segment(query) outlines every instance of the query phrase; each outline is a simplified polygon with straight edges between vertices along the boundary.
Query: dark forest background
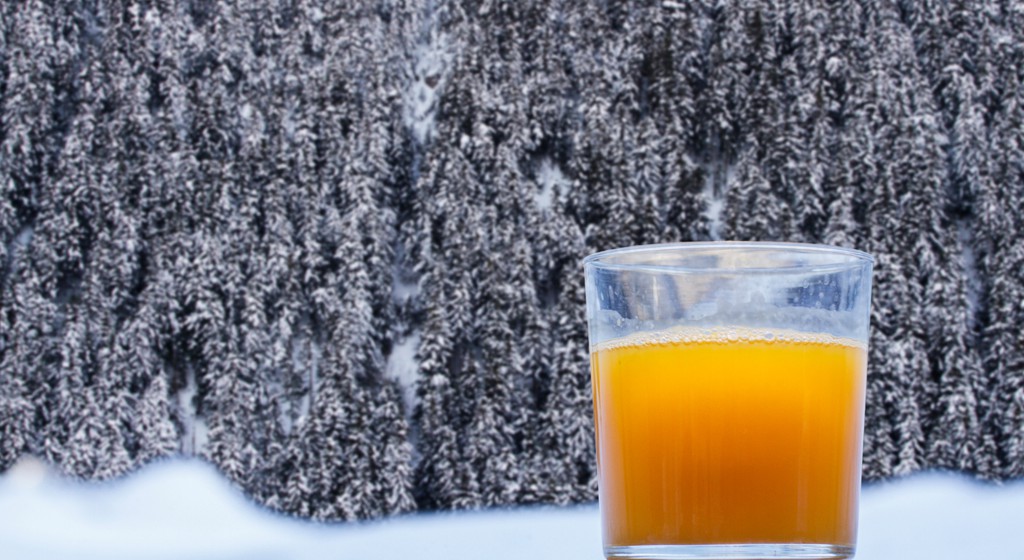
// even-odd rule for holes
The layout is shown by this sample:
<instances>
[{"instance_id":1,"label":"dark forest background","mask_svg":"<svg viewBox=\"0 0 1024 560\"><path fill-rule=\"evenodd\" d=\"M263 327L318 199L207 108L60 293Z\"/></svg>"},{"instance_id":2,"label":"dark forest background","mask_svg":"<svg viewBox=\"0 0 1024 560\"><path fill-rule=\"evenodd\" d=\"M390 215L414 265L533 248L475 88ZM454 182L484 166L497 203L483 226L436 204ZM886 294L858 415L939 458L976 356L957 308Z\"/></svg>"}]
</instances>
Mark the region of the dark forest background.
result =
<instances>
[{"instance_id":1,"label":"dark forest background","mask_svg":"<svg viewBox=\"0 0 1024 560\"><path fill-rule=\"evenodd\" d=\"M818 241L863 249L877 257L864 463L865 478L879 479L939 466L1000 480L1024 475L1024 16L1019 2L930 2L450 0L6 0L0 14L0 471L30 452L76 477L105 480L174 453L205 457L260 503L282 511L322 519L356 519L422 509L587 501L595 498L590 392L580 259L592 251L639 243L715 239Z\"/></svg>"}]
</instances>

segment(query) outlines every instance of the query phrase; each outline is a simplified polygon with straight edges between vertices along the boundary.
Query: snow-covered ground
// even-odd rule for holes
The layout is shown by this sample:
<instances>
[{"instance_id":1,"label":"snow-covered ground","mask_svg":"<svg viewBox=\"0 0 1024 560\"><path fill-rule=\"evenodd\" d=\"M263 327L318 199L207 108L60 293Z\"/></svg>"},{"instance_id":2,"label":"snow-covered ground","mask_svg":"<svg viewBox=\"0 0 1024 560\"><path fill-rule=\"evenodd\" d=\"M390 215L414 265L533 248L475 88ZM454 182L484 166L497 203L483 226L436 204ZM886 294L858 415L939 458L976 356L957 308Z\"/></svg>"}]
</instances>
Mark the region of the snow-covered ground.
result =
<instances>
[{"instance_id":1,"label":"snow-covered ground","mask_svg":"<svg viewBox=\"0 0 1024 560\"><path fill-rule=\"evenodd\" d=\"M0 478L0 559L22 560L74 558L83 560L154 559L411 559L553 559L566 560L601 559L598 509L594 506L539 508L468 513L415 515L378 522L352 525L318 525L277 516L255 508L209 466L198 461L174 460L152 465L124 480L94 485L63 480L35 461L24 461ZM866 488L863 494L858 559L1024 559L1024 481L998 486L982 485L959 476L932 473Z\"/></svg>"}]
</instances>

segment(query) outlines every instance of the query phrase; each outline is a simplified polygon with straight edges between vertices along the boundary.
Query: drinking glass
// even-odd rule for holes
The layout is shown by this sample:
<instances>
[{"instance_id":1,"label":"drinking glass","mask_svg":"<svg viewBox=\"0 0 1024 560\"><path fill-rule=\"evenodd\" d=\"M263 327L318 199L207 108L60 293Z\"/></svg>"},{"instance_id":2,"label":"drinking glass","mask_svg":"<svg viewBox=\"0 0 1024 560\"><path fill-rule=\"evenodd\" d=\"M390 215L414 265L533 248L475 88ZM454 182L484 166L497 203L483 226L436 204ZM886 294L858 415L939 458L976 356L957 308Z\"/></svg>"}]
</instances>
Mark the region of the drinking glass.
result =
<instances>
[{"instance_id":1,"label":"drinking glass","mask_svg":"<svg viewBox=\"0 0 1024 560\"><path fill-rule=\"evenodd\" d=\"M604 549L606 558L660 559L693 558L850 558L855 550L859 496L872 257L860 251L820 245L782 243L714 242L627 247L593 254L584 260Z\"/></svg>"}]
</instances>

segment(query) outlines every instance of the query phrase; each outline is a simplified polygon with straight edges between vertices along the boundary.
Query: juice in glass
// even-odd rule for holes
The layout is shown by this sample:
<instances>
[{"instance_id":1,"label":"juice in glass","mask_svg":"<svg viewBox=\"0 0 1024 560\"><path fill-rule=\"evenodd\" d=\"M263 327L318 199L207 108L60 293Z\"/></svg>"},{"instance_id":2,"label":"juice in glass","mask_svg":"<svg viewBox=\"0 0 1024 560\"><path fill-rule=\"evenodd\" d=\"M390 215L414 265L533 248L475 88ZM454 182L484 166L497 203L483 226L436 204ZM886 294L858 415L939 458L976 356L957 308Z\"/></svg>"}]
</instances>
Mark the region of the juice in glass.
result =
<instances>
[{"instance_id":1,"label":"juice in glass","mask_svg":"<svg viewBox=\"0 0 1024 560\"><path fill-rule=\"evenodd\" d=\"M865 344L849 339L791 331L732 328L678 329L643 333L606 341L591 350L600 493L606 551L653 545L719 545L761 543L825 543L852 551L856 537L866 360Z\"/></svg>"},{"instance_id":2,"label":"juice in glass","mask_svg":"<svg viewBox=\"0 0 1024 560\"><path fill-rule=\"evenodd\" d=\"M850 558L855 554L867 343L869 339L872 256L852 249L808 244L763 242L702 242L627 247L595 253L584 259L604 554L607 558L636 560Z\"/></svg>"}]
</instances>

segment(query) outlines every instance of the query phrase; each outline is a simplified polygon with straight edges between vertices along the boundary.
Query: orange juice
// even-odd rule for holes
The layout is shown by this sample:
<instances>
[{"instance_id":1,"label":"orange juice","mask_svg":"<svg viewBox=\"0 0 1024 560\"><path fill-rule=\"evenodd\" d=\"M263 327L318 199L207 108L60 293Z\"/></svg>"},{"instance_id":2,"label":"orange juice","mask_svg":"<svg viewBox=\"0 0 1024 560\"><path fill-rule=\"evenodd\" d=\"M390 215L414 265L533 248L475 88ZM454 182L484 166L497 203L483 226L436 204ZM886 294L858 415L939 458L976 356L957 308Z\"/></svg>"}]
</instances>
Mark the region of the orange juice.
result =
<instances>
[{"instance_id":1,"label":"orange juice","mask_svg":"<svg viewBox=\"0 0 1024 560\"><path fill-rule=\"evenodd\" d=\"M599 344L592 355L592 368L600 491L606 546L768 543L826 543L853 546L856 534L866 357L864 344L823 335L718 329L666 331Z\"/></svg>"}]
</instances>

